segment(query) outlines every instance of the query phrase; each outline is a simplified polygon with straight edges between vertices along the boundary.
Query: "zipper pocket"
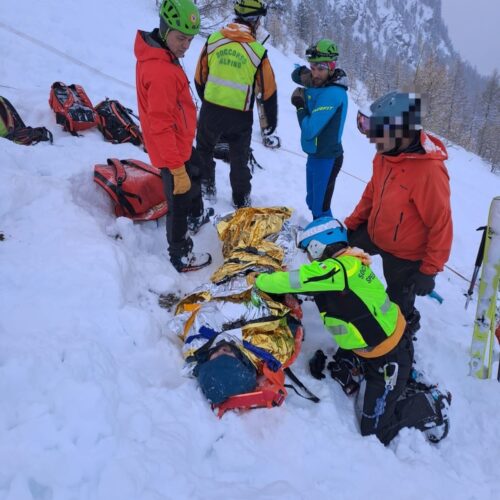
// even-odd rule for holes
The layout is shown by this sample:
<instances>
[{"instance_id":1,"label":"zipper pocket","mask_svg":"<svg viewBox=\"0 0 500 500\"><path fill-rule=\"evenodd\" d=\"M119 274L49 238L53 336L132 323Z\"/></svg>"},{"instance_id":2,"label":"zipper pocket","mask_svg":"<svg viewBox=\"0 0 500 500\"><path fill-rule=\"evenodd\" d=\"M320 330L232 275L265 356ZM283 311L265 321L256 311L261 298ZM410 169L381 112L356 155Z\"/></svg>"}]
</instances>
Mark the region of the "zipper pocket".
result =
<instances>
[{"instance_id":1,"label":"zipper pocket","mask_svg":"<svg viewBox=\"0 0 500 500\"><path fill-rule=\"evenodd\" d=\"M186 118L185 113L180 103L177 100L177 104L178 108L180 111L184 120L184 124L186 129L187 129L187 122Z\"/></svg>"},{"instance_id":2,"label":"zipper pocket","mask_svg":"<svg viewBox=\"0 0 500 500\"><path fill-rule=\"evenodd\" d=\"M396 241L397 239L397 237L398 231L403 219L403 212L400 213L400 218L398 224L396 226L394 233L393 241Z\"/></svg>"}]
</instances>

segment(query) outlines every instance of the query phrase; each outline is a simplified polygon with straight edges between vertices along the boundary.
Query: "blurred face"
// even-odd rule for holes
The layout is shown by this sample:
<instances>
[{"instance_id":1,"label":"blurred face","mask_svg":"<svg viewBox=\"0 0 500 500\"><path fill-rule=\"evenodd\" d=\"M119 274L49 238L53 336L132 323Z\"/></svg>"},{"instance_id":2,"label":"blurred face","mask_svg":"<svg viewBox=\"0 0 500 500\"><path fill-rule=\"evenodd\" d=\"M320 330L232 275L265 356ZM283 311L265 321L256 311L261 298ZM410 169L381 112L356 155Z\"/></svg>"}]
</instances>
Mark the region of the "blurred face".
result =
<instances>
[{"instance_id":1,"label":"blurred face","mask_svg":"<svg viewBox=\"0 0 500 500\"><path fill-rule=\"evenodd\" d=\"M171 30L173 31L169 31L166 37L166 43L168 47L174 55L178 58L182 58L185 54L189 47L194 36L189 36L175 30Z\"/></svg>"},{"instance_id":2,"label":"blurred face","mask_svg":"<svg viewBox=\"0 0 500 500\"><path fill-rule=\"evenodd\" d=\"M389 129L388 127L384 129L384 133L383 137L370 137L370 142L376 145L376 149L378 153L382 153L390 151L397 147L400 150L406 149L411 143L412 139L407 137L403 137L401 133L396 132L395 136L389 133Z\"/></svg>"}]
</instances>

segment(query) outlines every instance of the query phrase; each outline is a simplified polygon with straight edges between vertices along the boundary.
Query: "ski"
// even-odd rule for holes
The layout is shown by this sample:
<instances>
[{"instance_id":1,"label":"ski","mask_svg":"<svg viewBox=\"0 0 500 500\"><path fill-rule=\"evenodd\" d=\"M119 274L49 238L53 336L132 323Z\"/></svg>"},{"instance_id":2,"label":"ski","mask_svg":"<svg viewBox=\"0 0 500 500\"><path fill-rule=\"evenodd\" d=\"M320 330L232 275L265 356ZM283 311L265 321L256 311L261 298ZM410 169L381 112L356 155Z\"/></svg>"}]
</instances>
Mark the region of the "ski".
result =
<instances>
[{"instance_id":1,"label":"ski","mask_svg":"<svg viewBox=\"0 0 500 500\"><path fill-rule=\"evenodd\" d=\"M267 119L262 101L261 95L259 94L256 99L257 111L258 111L259 123L261 132L262 142L265 147L272 149L277 149L281 147L281 143L280 138L276 135L272 134L268 136L265 132L269 125Z\"/></svg>"},{"instance_id":2,"label":"ski","mask_svg":"<svg viewBox=\"0 0 500 500\"><path fill-rule=\"evenodd\" d=\"M476 312L470 354L470 375L482 379L491 377L494 340L497 321L496 315L497 307L497 297L500 275L500 196L493 198L490 207L484 247L484 251Z\"/></svg>"}]
</instances>

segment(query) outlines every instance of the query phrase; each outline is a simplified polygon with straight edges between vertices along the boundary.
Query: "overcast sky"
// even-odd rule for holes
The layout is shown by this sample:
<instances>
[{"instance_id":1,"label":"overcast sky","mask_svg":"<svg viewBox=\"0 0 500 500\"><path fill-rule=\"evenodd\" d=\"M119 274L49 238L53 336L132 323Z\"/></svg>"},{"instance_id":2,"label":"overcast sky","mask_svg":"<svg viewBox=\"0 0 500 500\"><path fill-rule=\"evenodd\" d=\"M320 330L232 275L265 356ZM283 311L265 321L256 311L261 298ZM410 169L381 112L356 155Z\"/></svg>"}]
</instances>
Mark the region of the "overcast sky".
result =
<instances>
[{"instance_id":1,"label":"overcast sky","mask_svg":"<svg viewBox=\"0 0 500 500\"><path fill-rule=\"evenodd\" d=\"M476 66L478 71L485 75L490 75L495 68L500 69L500 0L442 0L442 13L444 21L447 25L450 37L455 48L467 61Z\"/></svg>"}]
</instances>

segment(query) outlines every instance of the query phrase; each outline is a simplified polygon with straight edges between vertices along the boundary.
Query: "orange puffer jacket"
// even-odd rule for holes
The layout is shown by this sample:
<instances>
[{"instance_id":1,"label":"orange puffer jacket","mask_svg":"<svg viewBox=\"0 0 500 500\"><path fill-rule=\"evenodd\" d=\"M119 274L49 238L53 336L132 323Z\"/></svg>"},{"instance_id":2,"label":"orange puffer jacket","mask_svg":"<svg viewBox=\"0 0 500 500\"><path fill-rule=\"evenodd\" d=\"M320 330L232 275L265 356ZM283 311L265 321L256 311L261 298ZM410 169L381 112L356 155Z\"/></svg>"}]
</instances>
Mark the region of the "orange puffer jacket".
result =
<instances>
[{"instance_id":1,"label":"orange puffer jacket","mask_svg":"<svg viewBox=\"0 0 500 500\"><path fill-rule=\"evenodd\" d=\"M137 59L136 72L136 81L139 115L146 147L152 163L155 167L174 169L180 167L190 158L196 126L196 109L191 96L187 77L175 56L169 51L157 43L149 33L139 31L136 37L134 50Z\"/></svg>"},{"instance_id":2,"label":"orange puffer jacket","mask_svg":"<svg viewBox=\"0 0 500 500\"><path fill-rule=\"evenodd\" d=\"M404 153L397 156L375 155L372 177L365 189L360 201L351 215L345 219L345 225L353 231L367 221L368 233L373 243L383 250L397 257L414 261L421 260L420 272L432 275L442 270L450 255L453 231L450 203L449 175L443 162L448 158L445 147L439 139L421 132L421 142L426 154Z\"/></svg>"}]
</instances>

